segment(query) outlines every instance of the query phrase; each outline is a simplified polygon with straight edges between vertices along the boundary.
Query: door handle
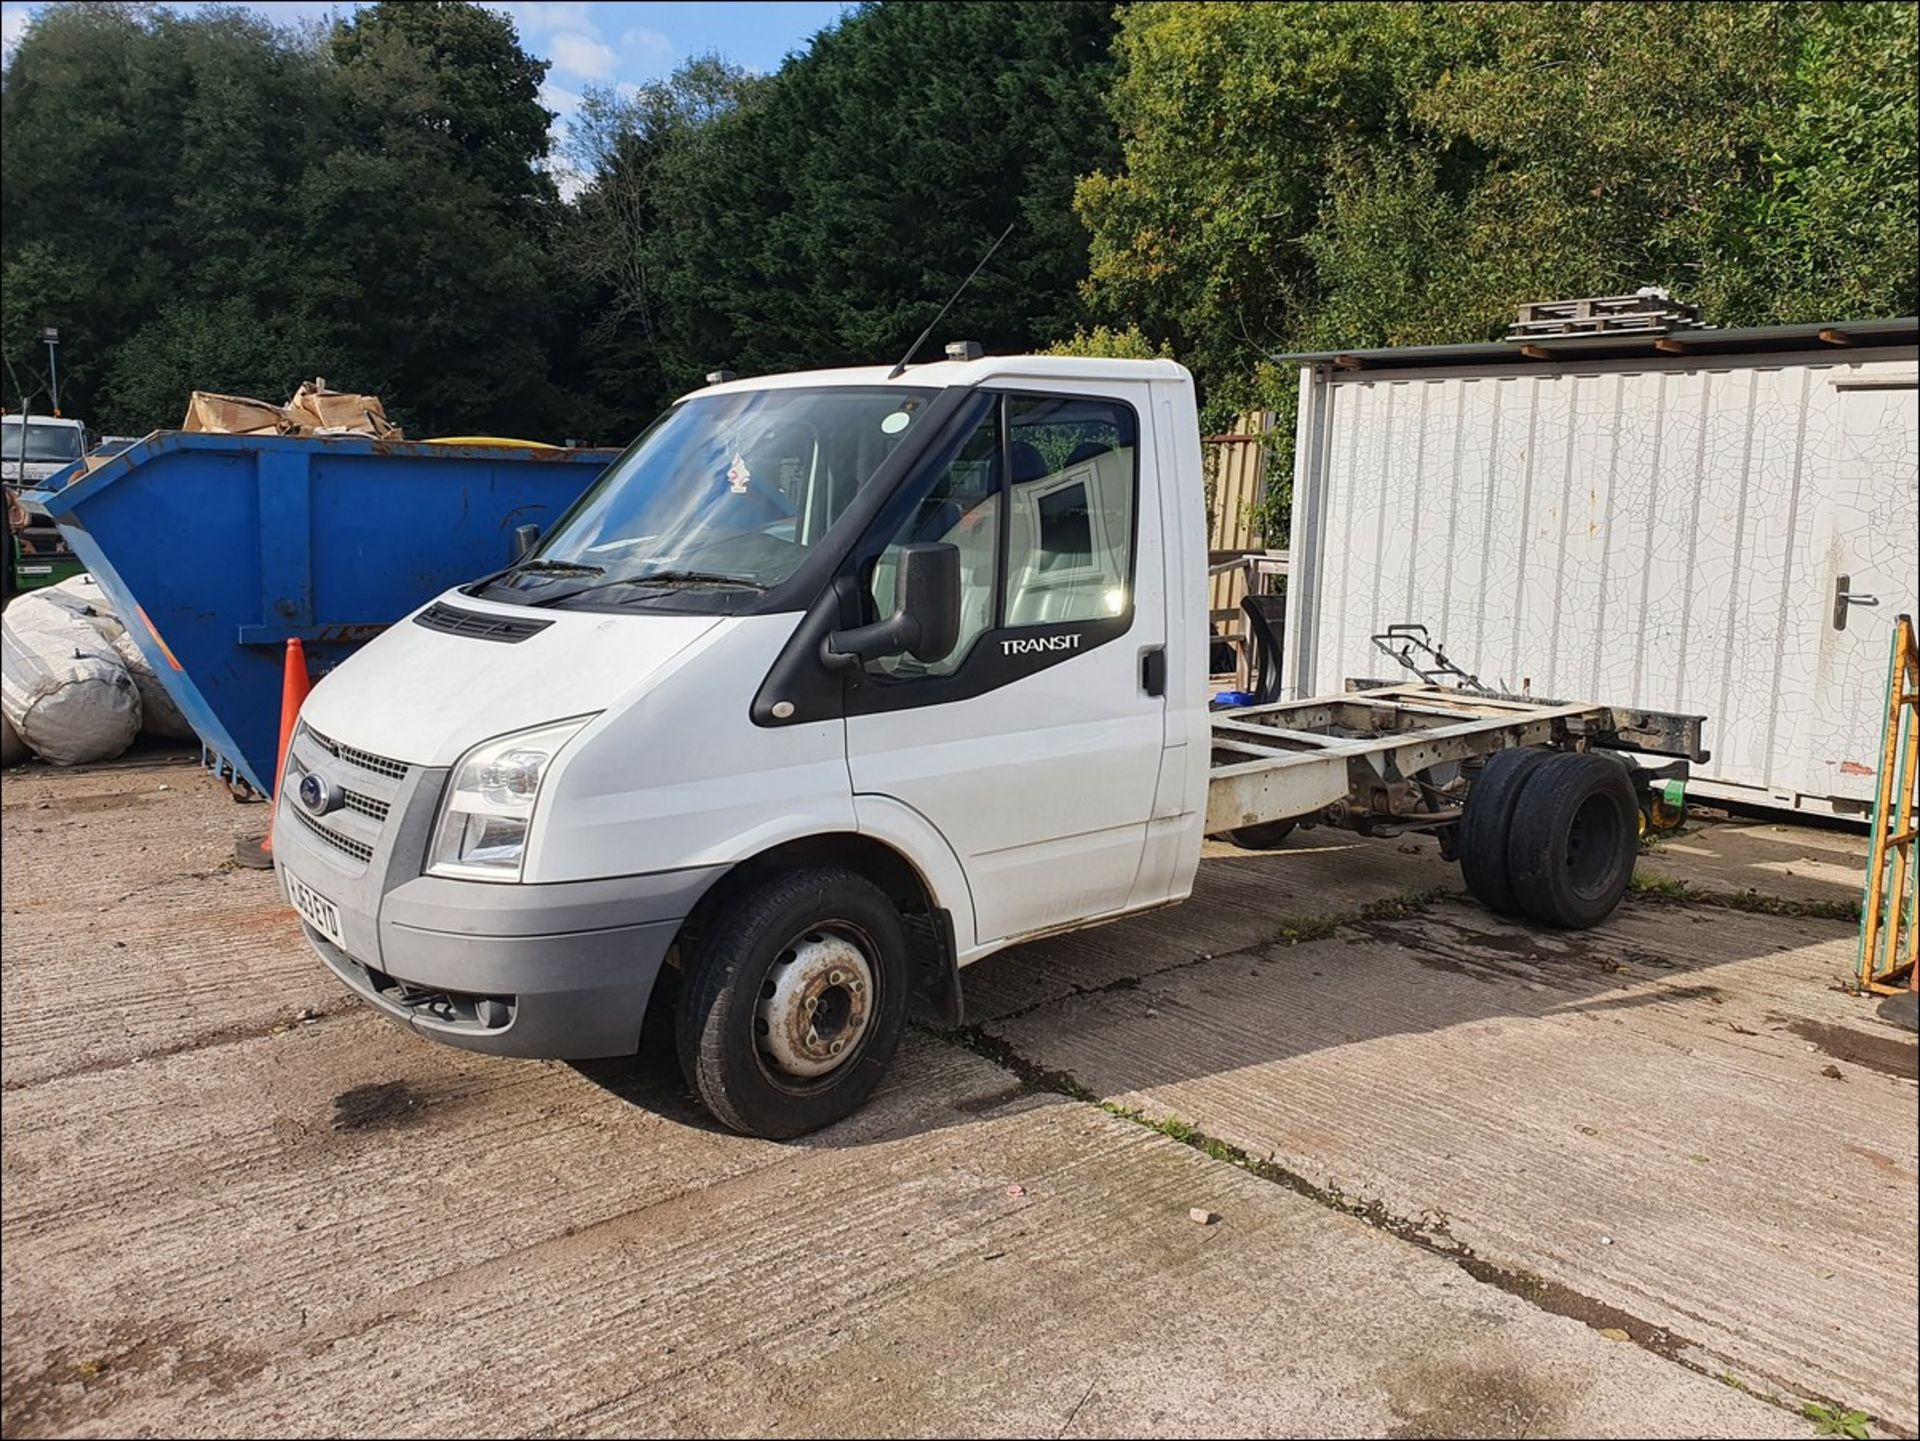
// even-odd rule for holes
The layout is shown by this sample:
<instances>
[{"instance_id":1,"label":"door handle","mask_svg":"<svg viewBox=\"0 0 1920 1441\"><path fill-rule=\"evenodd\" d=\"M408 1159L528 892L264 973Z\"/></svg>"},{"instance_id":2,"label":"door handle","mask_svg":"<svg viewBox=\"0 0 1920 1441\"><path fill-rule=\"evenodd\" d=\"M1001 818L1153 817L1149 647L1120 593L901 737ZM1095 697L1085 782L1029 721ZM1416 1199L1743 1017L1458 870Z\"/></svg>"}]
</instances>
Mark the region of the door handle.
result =
<instances>
[{"instance_id":1,"label":"door handle","mask_svg":"<svg viewBox=\"0 0 1920 1441\"><path fill-rule=\"evenodd\" d=\"M1841 574L1836 579L1832 618L1833 628L1840 631L1846 628L1849 606L1877 607L1881 602L1877 596L1849 590L1851 579L1850 574Z\"/></svg>"},{"instance_id":2,"label":"door handle","mask_svg":"<svg viewBox=\"0 0 1920 1441\"><path fill-rule=\"evenodd\" d=\"M1143 652L1141 658L1141 683L1144 690L1150 697L1165 697L1167 669L1164 647L1155 647Z\"/></svg>"}]
</instances>

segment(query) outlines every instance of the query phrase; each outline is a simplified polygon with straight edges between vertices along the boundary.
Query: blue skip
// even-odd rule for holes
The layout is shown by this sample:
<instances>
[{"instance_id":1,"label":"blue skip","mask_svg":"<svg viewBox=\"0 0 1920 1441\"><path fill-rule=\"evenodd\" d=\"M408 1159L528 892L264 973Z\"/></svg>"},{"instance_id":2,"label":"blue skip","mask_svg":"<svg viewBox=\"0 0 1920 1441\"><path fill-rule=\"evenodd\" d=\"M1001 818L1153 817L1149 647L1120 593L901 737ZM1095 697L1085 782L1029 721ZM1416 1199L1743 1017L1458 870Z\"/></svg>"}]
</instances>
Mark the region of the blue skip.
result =
<instances>
[{"instance_id":1,"label":"blue skip","mask_svg":"<svg viewBox=\"0 0 1920 1441\"><path fill-rule=\"evenodd\" d=\"M213 769L263 794L270 791L277 752L285 641L298 636L316 677L445 589L508 565L516 526L550 527L615 456L617 451L498 444L156 432L88 471L73 466L22 497L27 509L50 518L105 591L130 634L206 746Z\"/></svg>"}]
</instances>

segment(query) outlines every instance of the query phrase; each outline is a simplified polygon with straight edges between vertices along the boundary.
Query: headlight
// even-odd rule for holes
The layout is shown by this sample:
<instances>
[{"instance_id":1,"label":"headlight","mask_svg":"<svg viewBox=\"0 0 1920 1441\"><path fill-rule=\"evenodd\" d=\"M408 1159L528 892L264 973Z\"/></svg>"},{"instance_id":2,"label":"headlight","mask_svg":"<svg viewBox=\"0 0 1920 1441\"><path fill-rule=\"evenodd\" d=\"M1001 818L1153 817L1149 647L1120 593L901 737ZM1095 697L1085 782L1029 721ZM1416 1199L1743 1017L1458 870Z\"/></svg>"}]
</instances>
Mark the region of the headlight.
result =
<instances>
[{"instance_id":1,"label":"headlight","mask_svg":"<svg viewBox=\"0 0 1920 1441\"><path fill-rule=\"evenodd\" d=\"M520 878L529 828L539 789L554 755L593 718L584 717L494 738L471 749L454 769L435 830L427 871L432 874L498 881L516 881Z\"/></svg>"}]
</instances>

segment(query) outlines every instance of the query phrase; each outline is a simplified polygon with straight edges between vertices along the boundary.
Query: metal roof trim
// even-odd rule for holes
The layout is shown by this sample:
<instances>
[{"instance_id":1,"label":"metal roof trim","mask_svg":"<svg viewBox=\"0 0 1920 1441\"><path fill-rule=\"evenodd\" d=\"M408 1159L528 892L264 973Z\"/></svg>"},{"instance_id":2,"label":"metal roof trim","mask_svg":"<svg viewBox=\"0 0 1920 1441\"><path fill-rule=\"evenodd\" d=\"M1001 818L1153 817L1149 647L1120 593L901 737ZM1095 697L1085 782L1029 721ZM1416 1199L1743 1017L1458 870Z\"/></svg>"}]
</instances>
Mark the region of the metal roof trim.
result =
<instances>
[{"instance_id":1,"label":"metal roof trim","mask_svg":"<svg viewBox=\"0 0 1920 1441\"><path fill-rule=\"evenodd\" d=\"M1898 318L1825 322L1801 325L1729 328L1688 328L1666 332L1568 336L1533 340L1273 353L1271 360L1301 364L1329 364L1353 371L1423 367L1550 364L1560 360L1684 359L1690 356L1753 354L1803 350L1843 355L1849 349L1894 345L1920 345L1920 316Z\"/></svg>"}]
</instances>

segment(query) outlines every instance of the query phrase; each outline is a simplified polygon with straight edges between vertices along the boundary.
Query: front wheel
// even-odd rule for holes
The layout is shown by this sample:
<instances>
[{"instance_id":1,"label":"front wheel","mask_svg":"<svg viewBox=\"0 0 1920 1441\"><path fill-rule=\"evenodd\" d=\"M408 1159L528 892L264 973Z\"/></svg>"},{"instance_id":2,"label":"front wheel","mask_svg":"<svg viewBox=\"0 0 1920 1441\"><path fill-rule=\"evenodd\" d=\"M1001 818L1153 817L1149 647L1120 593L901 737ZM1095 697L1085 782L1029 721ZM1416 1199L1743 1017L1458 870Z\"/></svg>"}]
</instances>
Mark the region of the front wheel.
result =
<instances>
[{"instance_id":1,"label":"front wheel","mask_svg":"<svg viewBox=\"0 0 1920 1441\"><path fill-rule=\"evenodd\" d=\"M893 1057L907 1015L911 970L907 938L898 911L876 885L842 869L811 869L778 874L755 885L729 902L685 977L676 1016L676 1044L684 1077L716 1118L735 1130L772 1140L796 1137L843 1118L859 1108L874 1090Z\"/></svg>"}]
</instances>

